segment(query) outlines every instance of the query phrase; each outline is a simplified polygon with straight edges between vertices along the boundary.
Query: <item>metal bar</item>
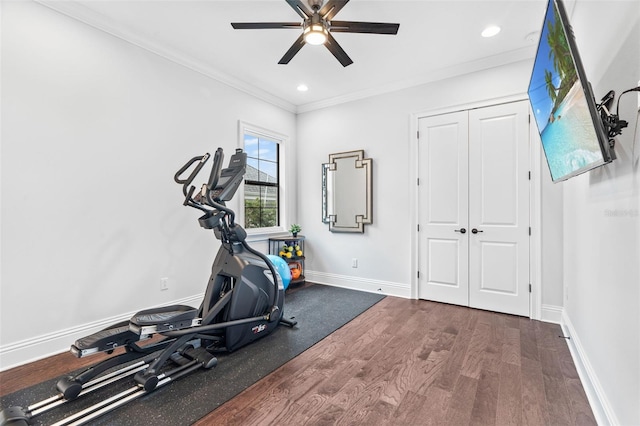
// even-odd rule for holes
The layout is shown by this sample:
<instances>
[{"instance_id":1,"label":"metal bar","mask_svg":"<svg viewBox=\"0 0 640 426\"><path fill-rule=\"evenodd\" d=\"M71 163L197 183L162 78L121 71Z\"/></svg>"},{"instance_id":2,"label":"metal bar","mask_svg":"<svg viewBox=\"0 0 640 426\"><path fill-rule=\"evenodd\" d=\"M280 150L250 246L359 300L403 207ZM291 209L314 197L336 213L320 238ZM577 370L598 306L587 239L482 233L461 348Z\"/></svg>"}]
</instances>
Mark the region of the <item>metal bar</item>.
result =
<instances>
[{"instance_id":1,"label":"metal bar","mask_svg":"<svg viewBox=\"0 0 640 426\"><path fill-rule=\"evenodd\" d=\"M41 407L54 402L58 400L63 398L63 396L61 393L54 396L39 402L31 405L27 407L27 410L31 411L36 410Z\"/></svg>"},{"instance_id":2,"label":"metal bar","mask_svg":"<svg viewBox=\"0 0 640 426\"><path fill-rule=\"evenodd\" d=\"M62 396L62 394L60 394L60 398L56 401L52 402L48 405L41 408L36 409L32 410L30 414L34 417L52 409L53 409L67 402Z\"/></svg>"},{"instance_id":3,"label":"metal bar","mask_svg":"<svg viewBox=\"0 0 640 426\"><path fill-rule=\"evenodd\" d=\"M88 388L96 384L115 376L137 367L143 365L147 364L148 362L143 360L125 367L121 369L95 379L86 383L83 387Z\"/></svg>"},{"instance_id":4,"label":"metal bar","mask_svg":"<svg viewBox=\"0 0 640 426\"><path fill-rule=\"evenodd\" d=\"M50 426L62 426L67 425L74 421L89 415L97 410L106 406L117 402L121 399L125 397L129 396L135 392L140 392L144 393L144 390L140 390L140 386L135 386L102 401L96 404L78 412L73 415L63 419Z\"/></svg>"},{"instance_id":5,"label":"metal bar","mask_svg":"<svg viewBox=\"0 0 640 426\"><path fill-rule=\"evenodd\" d=\"M96 384L90 388L84 390L78 395L80 396L84 395L99 389L105 386L118 381L121 379L132 375L147 368L149 364L145 364L140 366L135 369L124 372L120 375Z\"/></svg>"}]
</instances>

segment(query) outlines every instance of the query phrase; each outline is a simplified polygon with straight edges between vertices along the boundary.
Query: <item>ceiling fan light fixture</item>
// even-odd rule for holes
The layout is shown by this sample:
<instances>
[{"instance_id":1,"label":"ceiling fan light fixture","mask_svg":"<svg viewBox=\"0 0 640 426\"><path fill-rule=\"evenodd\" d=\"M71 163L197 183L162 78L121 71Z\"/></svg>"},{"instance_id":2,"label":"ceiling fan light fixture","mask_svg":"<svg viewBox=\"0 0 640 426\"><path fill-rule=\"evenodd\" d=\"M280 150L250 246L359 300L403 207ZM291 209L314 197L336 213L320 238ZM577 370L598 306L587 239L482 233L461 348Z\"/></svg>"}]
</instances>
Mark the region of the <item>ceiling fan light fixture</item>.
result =
<instances>
[{"instance_id":1,"label":"ceiling fan light fixture","mask_svg":"<svg viewBox=\"0 0 640 426\"><path fill-rule=\"evenodd\" d=\"M304 29L304 39L306 43L313 45L320 45L324 44L327 40L328 36L328 31L322 23L316 23L308 26Z\"/></svg>"}]
</instances>

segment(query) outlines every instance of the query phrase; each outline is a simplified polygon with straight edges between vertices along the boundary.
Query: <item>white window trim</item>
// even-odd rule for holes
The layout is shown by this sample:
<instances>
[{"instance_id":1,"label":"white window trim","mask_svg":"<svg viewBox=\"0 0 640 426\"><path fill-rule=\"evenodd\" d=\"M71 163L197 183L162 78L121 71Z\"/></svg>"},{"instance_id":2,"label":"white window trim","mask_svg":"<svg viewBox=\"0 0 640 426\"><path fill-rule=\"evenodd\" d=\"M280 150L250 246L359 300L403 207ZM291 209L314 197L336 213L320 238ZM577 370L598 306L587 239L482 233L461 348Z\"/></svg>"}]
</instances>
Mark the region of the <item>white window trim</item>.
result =
<instances>
[{"instance_id":1,"label":"white window trim","mask_svg":"<svg viewBox=\"0 0 640 426\"><path fill-rule=\"evenodd\" d=\"M279 157L278 161L279 173L279 209L278 213L280 226L264 228L257 228L245 229L247 233L249 241L255 241L265 239L274 235L286 233L287 229L284 224L286 224L289 217L289 204L290 200L287 189L287 157L289 136L263 127L240 120L238 122L238 147L244 149L244 134L249 133L278 142L279 148ZM244 226L245 222L244 199L244 182L238 189L239 200L240 200L237 217L237 221Z\"/></svg>"}]
</instances>

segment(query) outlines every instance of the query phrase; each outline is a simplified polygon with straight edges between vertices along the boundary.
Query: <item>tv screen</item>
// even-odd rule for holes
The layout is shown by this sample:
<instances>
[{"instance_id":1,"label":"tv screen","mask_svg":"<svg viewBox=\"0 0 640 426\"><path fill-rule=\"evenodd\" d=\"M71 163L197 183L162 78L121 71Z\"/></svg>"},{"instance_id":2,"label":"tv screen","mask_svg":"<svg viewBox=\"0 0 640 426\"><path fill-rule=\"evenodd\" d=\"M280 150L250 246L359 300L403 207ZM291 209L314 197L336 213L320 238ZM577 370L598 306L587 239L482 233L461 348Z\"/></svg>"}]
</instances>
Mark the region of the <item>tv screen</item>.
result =
<instances>
[{"instance_id":1,"label":"tv screen","mask_svg":"<svg viewBox=\"0 0 640 426\"><path fill-rule=\"evenodd\" d=\"M529 86L528 94L553 182L562 181L612 161L607 137L589 84L585 75L565 9L560 0L549 0Z\"/></svg>"}]
</instances>

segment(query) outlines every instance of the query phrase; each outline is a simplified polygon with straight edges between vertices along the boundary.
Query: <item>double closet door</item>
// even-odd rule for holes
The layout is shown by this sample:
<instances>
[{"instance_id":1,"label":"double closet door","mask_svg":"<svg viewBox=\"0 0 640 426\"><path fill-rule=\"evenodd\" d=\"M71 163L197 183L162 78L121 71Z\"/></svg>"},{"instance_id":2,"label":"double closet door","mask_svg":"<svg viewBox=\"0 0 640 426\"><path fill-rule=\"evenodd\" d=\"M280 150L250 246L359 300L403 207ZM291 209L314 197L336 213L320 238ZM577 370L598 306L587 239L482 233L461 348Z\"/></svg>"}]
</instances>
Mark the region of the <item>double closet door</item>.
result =
<instances>
[{"instance_id":1,"label":"double closet door","mask_svg":"<svg viewBox=\"0 0 640 426\"><path fill-rule=\"evenodd\" d=\"M523 101L434 116L419 119L418 151L419 155L419 261L418 298L525 316L529 316L530 307L529 262L529 178L529 111L527 101Z\"/></svg>"}]
</instances>

